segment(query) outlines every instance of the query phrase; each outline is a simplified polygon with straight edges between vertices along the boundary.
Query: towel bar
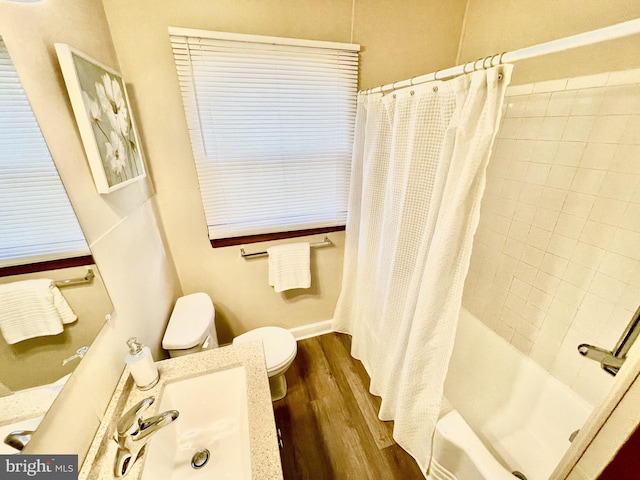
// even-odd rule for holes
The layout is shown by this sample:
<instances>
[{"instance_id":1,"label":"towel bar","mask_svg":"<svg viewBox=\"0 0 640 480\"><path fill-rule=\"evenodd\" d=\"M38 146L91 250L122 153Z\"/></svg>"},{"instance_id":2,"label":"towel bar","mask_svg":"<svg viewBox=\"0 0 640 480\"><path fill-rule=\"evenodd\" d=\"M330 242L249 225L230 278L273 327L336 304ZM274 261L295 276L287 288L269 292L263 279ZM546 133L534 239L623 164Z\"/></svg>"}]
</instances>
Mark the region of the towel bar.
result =
<instances>
[{"instance_id":1,"label":"towel bar","mask_svg":"<svg viewBox=\"0 0 640 480\"><path fill-rule=\"evenodd\" d=\"M257 257L268 256L268 252L266 251L251 253L246 253L243 247L242 249L241 247L240 252L242 258L253 258ZM333 244L329 238L326 235L321 242L311 243L310 247L314 248L328 246Z\"/></svg>"},{"instance_id":2,"label":"towel bar","mask_svg":"<svg viewBox=\"0 0 640 480\"><path fill-rule=\"evenodd\" d=\"M59 288L63 287L79 285L91 283L95 275L92 269L88 269L85 277L81 278L75 278L58 281L55 281L54 284Z\"/></svg>"}]
</instances>

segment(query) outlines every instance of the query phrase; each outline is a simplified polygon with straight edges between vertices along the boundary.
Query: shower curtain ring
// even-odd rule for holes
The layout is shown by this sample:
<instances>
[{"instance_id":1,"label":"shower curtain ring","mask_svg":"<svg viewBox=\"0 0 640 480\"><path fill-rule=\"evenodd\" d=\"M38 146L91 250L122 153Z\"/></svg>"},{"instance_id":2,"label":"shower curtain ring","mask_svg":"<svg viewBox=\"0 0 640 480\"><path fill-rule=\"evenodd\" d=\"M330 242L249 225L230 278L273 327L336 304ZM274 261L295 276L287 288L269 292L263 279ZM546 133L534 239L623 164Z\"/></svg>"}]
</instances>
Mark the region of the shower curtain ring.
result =
<instances>
[{"instance_id":1,"label":"shower curtain ring","mask_svg":"<svg viewBox=\"0 0 640 480\"><path fill-rule=\"evenodd\" d=\"M492 66L491 63L493 57L491 56L487 56L483 61L483 69L486 69L491 67ZM488 58L489 59L489 63L488 67L486 64Z\"/></svg>"},{"instance_id":2,"label":"shower curtain ring","mask_svg":"<svg viewBox=\"0 0 640 480\"><path fill-rule=\"evenodd\" d=\"M396 99L395 90L395 82L392 82L391 85L390 89L388 93L392 94L392 98Z\"/></svg>"},{"instance_id":3,"label":"shower curtain ring","mask_svg":"<svg viewBox=\"0 0 640 480\"><path fill-rule=\"evenodd\" d=\"M482 61L483 60L481 56L480 58L475 61L474 64L474 70L473 70L474 72L477 71L477 66L478 62Z\"/></svg>"},{"instance_id":4,"label":"shower curtain ring","mask_svg":"<svg viewBox=\"0 0 640 480\"><path fill-rule=\"evenodd\" d=\"M499 66L503 64L503 55L507 52L501 52L503 53L499 54L498 64L497 65ZM501 81L503 78L502 68L500 72L498 75L498 81Z\"/></svg>"}]
</instances>

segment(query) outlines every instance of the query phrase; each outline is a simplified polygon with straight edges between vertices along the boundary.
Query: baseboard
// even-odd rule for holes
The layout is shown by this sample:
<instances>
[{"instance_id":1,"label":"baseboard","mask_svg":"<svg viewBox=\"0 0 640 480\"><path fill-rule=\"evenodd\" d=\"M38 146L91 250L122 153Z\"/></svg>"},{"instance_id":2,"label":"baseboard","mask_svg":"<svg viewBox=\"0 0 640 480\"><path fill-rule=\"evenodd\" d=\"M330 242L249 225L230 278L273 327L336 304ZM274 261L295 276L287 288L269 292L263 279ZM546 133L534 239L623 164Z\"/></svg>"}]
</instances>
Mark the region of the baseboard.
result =
<instances>
[{"instance_id":1,"label":"baseboard","mask_svg":"<svg viewBox=\"0 0 640 480\"><path fill-rule=\"evenodd\" d=\"M327 320L289 329L289 330L294 336L296 340L300 340L317 336L333 332L332 325L332 320Z\"/></svg>"}]
</instances>

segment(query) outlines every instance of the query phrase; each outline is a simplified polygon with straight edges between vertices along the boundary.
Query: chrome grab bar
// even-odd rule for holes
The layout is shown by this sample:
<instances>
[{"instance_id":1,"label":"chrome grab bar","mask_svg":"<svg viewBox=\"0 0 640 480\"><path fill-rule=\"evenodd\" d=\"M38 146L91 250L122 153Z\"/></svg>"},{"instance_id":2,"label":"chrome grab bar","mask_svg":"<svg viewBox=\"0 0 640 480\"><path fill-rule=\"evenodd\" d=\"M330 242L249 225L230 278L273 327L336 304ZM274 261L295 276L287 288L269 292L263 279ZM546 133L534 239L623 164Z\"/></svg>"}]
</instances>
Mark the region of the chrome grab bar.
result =
<instances>
[{"instance_id":1,"label":"chrome grab bar","mask_svg":"<svg viewBox=\"0 0 640 480\"><path fill-rule=\"evenodd\" d=\"M625 358L617 357L611 352L601 348L586 344L580 344L578 348L579 353L584 356L600 363L603 369L609 373L615 376L621 366L624 362Z\"/></svg>"},{"instance_id":2,"label":"chrome grab bar","mask_svg":"<svg viewBox=\"0 0 640 480\"><path fill-rule=\"evenodd\" d=\"M582 344L578 346L578 350L581 355L599 362L604 370L614 376L616 375L626 359L628 352L632 345L640 334L640 307L638 307L631 320L624 331L613 350L609 351L598 347L586 344Z\"/></svg>"}]
</instances>

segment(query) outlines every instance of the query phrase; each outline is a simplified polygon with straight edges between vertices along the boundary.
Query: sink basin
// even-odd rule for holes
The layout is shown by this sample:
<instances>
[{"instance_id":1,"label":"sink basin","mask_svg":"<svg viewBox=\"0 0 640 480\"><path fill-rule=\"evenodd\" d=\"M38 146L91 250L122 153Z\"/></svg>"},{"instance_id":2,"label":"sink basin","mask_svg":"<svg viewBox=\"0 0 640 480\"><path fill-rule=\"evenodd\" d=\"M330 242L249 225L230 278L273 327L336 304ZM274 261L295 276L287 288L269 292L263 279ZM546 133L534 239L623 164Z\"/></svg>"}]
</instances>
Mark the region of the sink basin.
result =
<instances>
[{"instance_id":1,"label":"sink basin","mask_svg":"<svg viewBox=\"0 0 640 480\"><path fill-rule=\"evenodd\" d=\"M142 480L197 479L238 480L251 479L251 469L246 379L245 366L239 366L166 384L159 402L159 412L174 409L179 411L179 417L170 425L157 432L146 447Z\"/></svg>"}]
</instances>

